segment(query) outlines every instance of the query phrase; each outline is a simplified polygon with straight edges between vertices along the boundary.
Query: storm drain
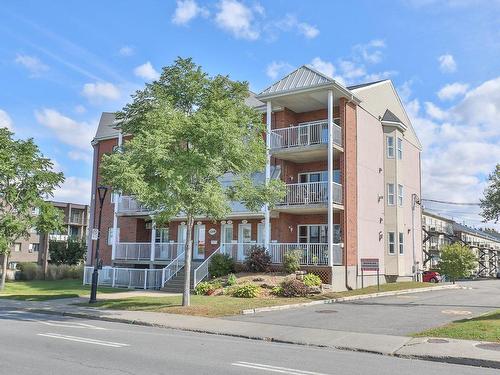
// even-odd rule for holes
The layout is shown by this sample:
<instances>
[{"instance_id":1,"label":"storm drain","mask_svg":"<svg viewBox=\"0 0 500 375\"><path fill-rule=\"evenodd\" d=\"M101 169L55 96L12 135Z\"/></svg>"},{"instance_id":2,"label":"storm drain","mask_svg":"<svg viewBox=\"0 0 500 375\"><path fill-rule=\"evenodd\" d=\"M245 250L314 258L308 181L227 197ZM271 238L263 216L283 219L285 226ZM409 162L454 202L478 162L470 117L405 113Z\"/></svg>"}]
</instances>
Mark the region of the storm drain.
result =
<instances>
[{"instance_id":1,"label":"storm drain","mask_svg":"<svg viewBox=\"0 0 500 375\"><path fill-rule=\"evenodd\" d=\"M432 338L427 340L428 343L434 343L439 344L446 343L450 342L448 340L444 339L435 338L435 339Z\"/></svg>"},{"instance_id":2,"label":"storm drain","mask_svg":"<svg viewBox=\"0 0 500 375\"><path fill-rule=\"evenodd\" d=\"M481 349L488 350L496 351L500 351L500 344L494 343L483 343L481 344L477 344L476 347Z\"/></svg>"},{"instance_id":3,"label":"storm drain","mask_svg":"<svg viewBox=\"0 0 500 375\"><path fill-rule=\"evenodd\" d=\"M330 309L325 309L323 310L317 310L316 313L328 314L331 313L336 313L339 311Z\"/></svg>"}]
</instances>

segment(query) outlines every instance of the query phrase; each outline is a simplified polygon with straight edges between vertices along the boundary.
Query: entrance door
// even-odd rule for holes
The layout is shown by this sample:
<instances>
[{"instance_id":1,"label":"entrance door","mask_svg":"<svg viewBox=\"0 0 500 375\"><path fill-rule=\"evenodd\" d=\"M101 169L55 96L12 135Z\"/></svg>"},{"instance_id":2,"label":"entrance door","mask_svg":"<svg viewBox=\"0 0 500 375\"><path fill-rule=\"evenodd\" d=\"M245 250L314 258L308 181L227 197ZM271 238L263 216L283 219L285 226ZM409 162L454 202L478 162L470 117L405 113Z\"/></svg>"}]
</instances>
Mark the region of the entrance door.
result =
<instances>
[{"instance_id":1,"label":"entrance door","mask_svg":"<svg viewBox=\"0 0 500 375\"><path fill-rule=\"evenodd\" d=\"M182 253L185 249L185 245L187 237L187 226L185 225L180 225L178 228L178 232L177 241L178 245L177 246L177 250L176 254L178 255Z\"/></svg>"},{"instance_id":2,"label":"entrance door","mask_svg":"<svg viewBox=\"0 0 500 375\"><path fill-rule=\"evenodd\" d=\"M238 260L244 260L247 254L245 253L250 249L251 239L251 224L239 224L238 243L239 243L238 248Z\"/></svg>"},{"instance_id":3,"label":"entrance door","mask_svg":"<svg viewBox=\"0 0 500 375\"><path fill-rule=\"evenodd\" d=\"M206 225L203 224L199 225L195 225L194 228L193 254L193 259L204 259L205 255L205 226Z\"/></svg>"},{"instance_id":4,"label":"entrance door","mask_svg":"<svg viewBox=\"0 0 500 375\"><path fill-rule=\"evenodd\" d=\"M222 253L227 254L233 257L234 257L235 253L234 255L232 251L233 233L233 225L231 224L223 224L221 227L221 247Z\"/></svg>"}]
</instances>

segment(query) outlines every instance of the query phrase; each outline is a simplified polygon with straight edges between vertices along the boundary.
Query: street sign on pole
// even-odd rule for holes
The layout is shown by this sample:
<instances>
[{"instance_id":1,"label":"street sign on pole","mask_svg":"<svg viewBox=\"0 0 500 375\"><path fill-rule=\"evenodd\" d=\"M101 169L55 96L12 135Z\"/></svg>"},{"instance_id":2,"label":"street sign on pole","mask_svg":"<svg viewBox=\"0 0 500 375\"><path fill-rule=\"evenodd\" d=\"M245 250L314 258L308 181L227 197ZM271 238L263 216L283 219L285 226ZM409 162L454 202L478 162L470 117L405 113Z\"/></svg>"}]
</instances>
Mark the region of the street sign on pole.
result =
<instances>
[{"instance_id":1,"label":"street sign on pole","mask_svg":"<svg viewBox=\"0 0 500 375\"><path fill-rule=\"evenodd\" d=\"M361 272L361 279L362 289L364 286L364 271L376 271L377 273L377 285L379 291L380 289L380 281L379 274L380 276L379 267L379 259L377 258L361 258L360 260Z\"/></svg>"},{"instance_id":2,"label":"street sign on pole","mask_svg":"<svg viewBox=\"0 0 500 375\"><path fill-rule=\"evenodd\" d=\"M99 237L99 229L95 228L93 228L92 231L91 239L93 240L97 240Z\"/></svg>"}]
</instances>

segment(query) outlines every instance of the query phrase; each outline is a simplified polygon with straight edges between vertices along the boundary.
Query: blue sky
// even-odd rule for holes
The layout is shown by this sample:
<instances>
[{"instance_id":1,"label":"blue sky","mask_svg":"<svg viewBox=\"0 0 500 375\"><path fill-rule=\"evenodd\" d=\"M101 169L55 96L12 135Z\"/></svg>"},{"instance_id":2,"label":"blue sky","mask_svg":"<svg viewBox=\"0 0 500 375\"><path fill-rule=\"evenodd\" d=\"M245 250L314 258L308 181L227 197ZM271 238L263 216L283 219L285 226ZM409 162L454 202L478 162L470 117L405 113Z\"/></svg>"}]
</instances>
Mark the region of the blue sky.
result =
<instances>
[{"instance_id":1,"label":"blue sky","mask_svg":"<svg viewBox=\"0 0 500 375\"><path fill-rule=\"evenodd\" d=\"M301 64L309 64L347 84L387 78L392 79L406 105L414 126L424 145L423 160L423 197L462 202L477 202L484 188L485 178L500 158L500 2L474 0L338 1L299 1L194 0L180 1L24 1L4 0L0 9L0 125L11 127L19 138L34 137L44 153L55 161L56 167L65 173L68 181L55 193L58 199L85 202L89 200L91 168L91 141L101 112L120 109L134 90L156 77L162 66L169 65L177 56L192 57L211 74L228 74L235 79L249 81L252 89L257 92ZM478 209L473 207L433 205L434 209L471 224L479 224Z\"/></svg>"}]
</instances>

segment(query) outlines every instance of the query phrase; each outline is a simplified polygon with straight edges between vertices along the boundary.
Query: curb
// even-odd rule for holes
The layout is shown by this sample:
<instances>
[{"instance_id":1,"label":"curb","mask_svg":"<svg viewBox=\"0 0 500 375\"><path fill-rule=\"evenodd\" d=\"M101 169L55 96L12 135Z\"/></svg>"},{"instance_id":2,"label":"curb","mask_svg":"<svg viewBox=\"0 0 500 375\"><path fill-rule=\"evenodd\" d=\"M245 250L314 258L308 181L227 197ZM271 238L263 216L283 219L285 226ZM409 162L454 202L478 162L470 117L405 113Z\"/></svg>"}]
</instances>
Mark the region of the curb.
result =
<instances>
[{"instance_id":1,"label":"curb","mask_svg":"<svg viewBox=\"0 0 500 375\"><path fill-rule=\"evenodd\" d=\"M186 328L169 326L164 324L158 324L137 320L121 318L114 318L84 313L59 311L50 310L35 308L26 308L20 310L50 315L65 316L92 320L122 323L157 328L170 329L188 332L208 334L222 336L248 339L253 340L314 347L321 348L326 348L347 351L381 355L406 359L414 359L437 362L488 368L500 369L500 361L495 361L487 359L465 358L442 356L418 355L404 354L399 354L398 351L407 346L407 343L392 353L374 350L366 350L338 345L326 345L290 340L280 339L269 337L253 335L211 331L206 329Z\"/></svg>"},{"instance_id":2,"label":"curb","mask_svg":"<svg viewBox=\"0 0 500 375\"><path fill-rule=\"evenodd\" d=\"M380 292L368 294L344 297L341 297L333 299L321 300L296 304L292 304L275 306L241 310L241 314L248 315L263 312L277 311L296 308L342 302L359 300L387 296L391 296L409 294L439 290L454 289L461 289L465 288L457 284L451 284L449 285L445 285L432 287L428 287L395 291Z\"/></svg>"}]
</instances>

